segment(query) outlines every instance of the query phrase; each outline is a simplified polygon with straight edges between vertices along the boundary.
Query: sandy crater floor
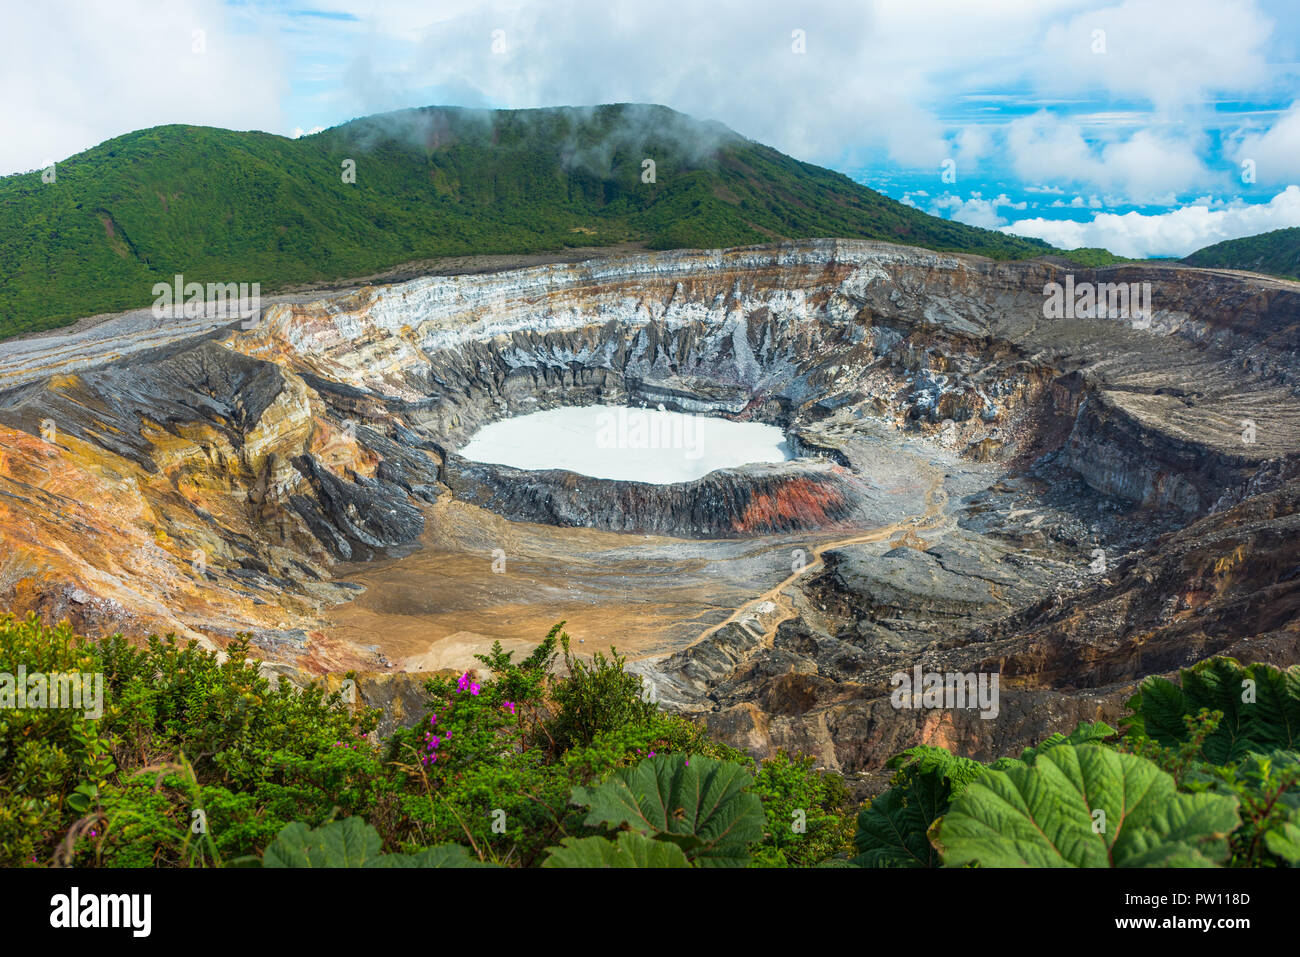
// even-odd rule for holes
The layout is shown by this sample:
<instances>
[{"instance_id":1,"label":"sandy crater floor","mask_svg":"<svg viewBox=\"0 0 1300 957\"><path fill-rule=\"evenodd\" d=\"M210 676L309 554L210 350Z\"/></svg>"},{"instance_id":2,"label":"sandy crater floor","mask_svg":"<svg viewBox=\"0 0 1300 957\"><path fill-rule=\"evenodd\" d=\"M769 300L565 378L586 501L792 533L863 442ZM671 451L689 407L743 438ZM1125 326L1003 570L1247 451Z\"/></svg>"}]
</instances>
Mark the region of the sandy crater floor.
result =
<instances>
[{"instance_id":1,"label":"sandy crater floor","mask_svg":"<svg viewBox=\"0 0 1300 957\"><path fill-rule=\"evenodd\" d=\"M871 465L869 477L877 487L879 521L795 536L715 540L692 540L515 522L447 495L426 511L426 531L417 550L404 557L339 566L337 576L366 587L360 598L329 610L320 629L334 639L376 650L395 670L414 671L466 667L495 640L520 653L530 650L561 620L583 653L614 646L634 659L656 657L682 649L786 582L794 586L822 548L878 531L888 534L925 515L934 475L957 469L975 485L985 485L995 470L965 464L936 449L881 432L873 423L860 423L856 449Z\"/></svg>"}]
</instances>

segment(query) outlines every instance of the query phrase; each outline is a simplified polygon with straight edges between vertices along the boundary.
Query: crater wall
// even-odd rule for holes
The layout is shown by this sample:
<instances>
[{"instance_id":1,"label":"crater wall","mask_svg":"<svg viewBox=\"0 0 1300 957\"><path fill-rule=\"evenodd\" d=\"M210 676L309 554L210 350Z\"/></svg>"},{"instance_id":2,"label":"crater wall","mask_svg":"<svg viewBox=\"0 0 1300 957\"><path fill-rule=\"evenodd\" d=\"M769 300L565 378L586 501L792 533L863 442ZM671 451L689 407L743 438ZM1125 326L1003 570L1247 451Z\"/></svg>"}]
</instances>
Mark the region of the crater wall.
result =
<instances>
[{"instance_id":1,"label":"crater wall","mask_svg":"<svg viewBox=\"0 0 1300 957\"><path fill-rule=\"evenodd\" d=\"M891 526L884 536L826 556L804 584L765 599L781 612L740 616L671 660L648 664L677 702L756 749L813 741L842 766L864 767L902 731L875 732L873 668L940 652L968 665L994 661L1027 692L1055 694L1090 661L1106 661L1106 681L1142 673L1143 630L1166 635L1159 667L1228 641L1226 591L1211 569L1228 557L1186 546L1187 563L1139 586L1143 556L1200 524L1249 513L1250 541L1285 541L1273 518L1252 511L1266 494L1284 503L1300 441L1300 286L1221 272L1140 264L1091 271L1054 261L1006 263L874 243L823 240L721 251L662 253L469 276L433 277L268 308L257 328L141 329L138 317L88 337L0 346L0 596L8 607L68 618L91 630L170 630L220 645L237 631L253 631L265 656L303 674L374 666L375 655L320 630L320 611L353 595L339 563L390 558L420 545L432 504L454 497L515 520L645 533L744 537ZM482 424L539 409L595 403L639 403L781 425L808 456L803 462L720 471L693 483L661 488L468 464L456 451ZM1045 318L1045 287L1079 283L1150 283L1150 316ZM1124 558L1127 605L1078 568L1079 555L1103 545ZM1116 634L1068 643L1088 629L1049 619L1058 608L1102 607ZM1285 588L1286 570L1266 561L1250 573L1259 589Z\"/></svg>"}]
</instances>

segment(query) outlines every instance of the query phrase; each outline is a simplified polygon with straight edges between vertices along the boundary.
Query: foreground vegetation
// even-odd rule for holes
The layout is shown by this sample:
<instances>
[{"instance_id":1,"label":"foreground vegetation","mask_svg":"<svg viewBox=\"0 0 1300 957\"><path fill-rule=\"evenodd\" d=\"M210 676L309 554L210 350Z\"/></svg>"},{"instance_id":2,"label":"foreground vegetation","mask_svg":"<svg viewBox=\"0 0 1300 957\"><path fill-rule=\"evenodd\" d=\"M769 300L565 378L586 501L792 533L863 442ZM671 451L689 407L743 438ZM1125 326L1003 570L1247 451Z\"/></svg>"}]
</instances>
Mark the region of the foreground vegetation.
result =
<instances>
[{"instance_id":1,"label":"foreground vegetation","mask_svg":"<svg viewBox=\"0 0 1300 957\"><path fill-rule=\"evenodd\" d=\"M41 171L0 178L0 338L60 325L78 317L150 305L153 284L181 273L188 282L260 282L263 296L287 286L370 275L400 264L439 257L531 253L638 241L654 249L723 247L798 238L831 237L875 239L1006 259L1060 253L1047 244L930 216L834 173L662 107L623 105L594 108L503 111L424 109L366 118L300 139L191 126L163 126L120 136ZM343 181L351 162L354 182Z\"/></svg>"},{"instance_id":2,"label":"foreground vegetation","mask_svg":"<svg viewBox=\"0 0 1300 957\"><path fill-rule=\"evenodd\" d=\"M782 754L760 763L706 737L694 723L660 712L616 653L575 660L559 627L521 662L495 646L474 673L430 678L427 710L415 727L378 739L375 711L353 709L315 686L302 690L261 677L242 640L229 647L226 659L167 638L134 648L120 637L94 642L32 619L0 621L0 673L103 673L106 705L98 721L72 709L0 709L0 863L10 866L331 866L698 867L735 866L1277 866L1300 861L1300 668L1284 671L1214 658L1184 673L1180 685L1150 678L1131 702L1123 733L1094 723L987 766L926 746L896 756L892 788L858 810L839 776L816 770L811 759ZM552 672L561 655L570 674Z\"/></svg>"}]
</instances>

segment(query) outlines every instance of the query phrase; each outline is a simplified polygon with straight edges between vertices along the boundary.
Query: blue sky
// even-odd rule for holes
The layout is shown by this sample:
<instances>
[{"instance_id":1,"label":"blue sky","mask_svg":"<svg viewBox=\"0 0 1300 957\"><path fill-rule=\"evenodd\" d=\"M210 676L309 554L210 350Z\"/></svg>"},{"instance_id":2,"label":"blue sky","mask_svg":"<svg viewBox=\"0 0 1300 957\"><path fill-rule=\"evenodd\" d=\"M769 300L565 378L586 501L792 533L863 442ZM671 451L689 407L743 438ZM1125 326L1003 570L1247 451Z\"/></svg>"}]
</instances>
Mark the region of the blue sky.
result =
<instances>
[{"instance_id":1,"label":"blue sky","mask_svg":"<svg viewBox=\"0 0 1300 957\"><path fill-rule=\"evenodd\" d=\"M665 104L826 166L936 215L1046 239L1061 246L1100 245L1129 256L1180 255L1221 239L1300 224L1300 11L1295 0L894 0L776 3L759 0L516 0L510 3L386 0L116 0L113 4L50 0L9 14L14 42L0 74L11 95L0 119L0 173L34 168L129 130L173 121L295 134L377 111L420 105L527 107L637 101Z\"/></svg>"}]
</instances>

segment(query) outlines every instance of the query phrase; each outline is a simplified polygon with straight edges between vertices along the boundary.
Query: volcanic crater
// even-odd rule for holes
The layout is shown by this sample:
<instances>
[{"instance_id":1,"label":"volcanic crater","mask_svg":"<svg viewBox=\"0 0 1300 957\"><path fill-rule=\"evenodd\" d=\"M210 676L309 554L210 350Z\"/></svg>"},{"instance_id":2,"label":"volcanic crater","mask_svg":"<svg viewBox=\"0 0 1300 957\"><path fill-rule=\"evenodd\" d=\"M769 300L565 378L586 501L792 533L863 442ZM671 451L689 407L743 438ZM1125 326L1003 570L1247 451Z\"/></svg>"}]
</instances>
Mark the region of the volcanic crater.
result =
<instances>
[{"instance_id":1,"label":"volcanic crater","mask_svg":"<svg viewBox=\"0 0 1300 957\"><path fill-rule=\"evenodd\" d=\"M1144 264L1092 270L1050 260L1003 262L876 243L821 240L708 252L651 253L364 288L270 307L252 330L197 323L161 331L141 312L67 334L0 344L1 589L6 604L98 632L172 631L219 647L246 631L269 668L299 679L357 669L362 698L403 721L422 670L469 666L488 643L529 648L560 618L584 650L615 643L668 706L696 715L715 735L763 756L783 747L817 754L826 766L869 777L895 751L925 741L986 760L1082 720L1113 719L1135 681L1220 652L1281 665L1299 661L1300 285L1224 272ZM656 409L774 426L786 433L792 459L722 468L690 481L658 484L472 461L460 452L484 425L545 410L596 405ZM890 675L921 665L927 671L999 674L1000 712L899 710L890 704ZM1045 288L1071 283L1150 283L1150 314L1046 318Z\"/></svg>"}]
</instances>

